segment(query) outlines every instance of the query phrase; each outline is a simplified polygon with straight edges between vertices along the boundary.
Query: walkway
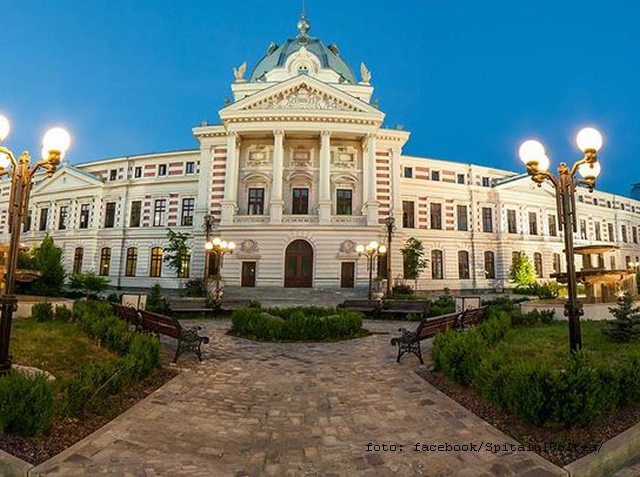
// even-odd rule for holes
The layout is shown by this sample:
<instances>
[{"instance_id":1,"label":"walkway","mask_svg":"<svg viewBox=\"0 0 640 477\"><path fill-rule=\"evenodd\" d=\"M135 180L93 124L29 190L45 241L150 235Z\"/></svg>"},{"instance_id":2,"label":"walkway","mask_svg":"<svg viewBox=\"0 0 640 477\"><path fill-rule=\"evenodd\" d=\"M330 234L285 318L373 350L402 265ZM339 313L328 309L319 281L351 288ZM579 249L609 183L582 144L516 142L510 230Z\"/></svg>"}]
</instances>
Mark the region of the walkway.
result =
<instances>
[{"instance_id":1,"label":"walkway","mask_svg":"<svg viewBox=\"0 0 640 477\"><path fill-rule=\"evenodd\" d=\"M229 322L206 322L207 333L214 338L207 349L205 362L185 371L168 384L96 433L65 452L35 469L34 474L68 476L110 473L114 475L217 476L271 475L276 476L388 476L506 476L510 475L539 476L560 475L560 470L531 452L414 452L415 443L427 444L502 444L515 442L456 404L414 374L418 362L411 357L398 366L387 334L379 334L362 339L332 344L259 344L225 335ZM366 452L367 443L403 445L402 452ZM393 332L398 323L367 322L369 330Z\"/></svg>"}]
</instances>

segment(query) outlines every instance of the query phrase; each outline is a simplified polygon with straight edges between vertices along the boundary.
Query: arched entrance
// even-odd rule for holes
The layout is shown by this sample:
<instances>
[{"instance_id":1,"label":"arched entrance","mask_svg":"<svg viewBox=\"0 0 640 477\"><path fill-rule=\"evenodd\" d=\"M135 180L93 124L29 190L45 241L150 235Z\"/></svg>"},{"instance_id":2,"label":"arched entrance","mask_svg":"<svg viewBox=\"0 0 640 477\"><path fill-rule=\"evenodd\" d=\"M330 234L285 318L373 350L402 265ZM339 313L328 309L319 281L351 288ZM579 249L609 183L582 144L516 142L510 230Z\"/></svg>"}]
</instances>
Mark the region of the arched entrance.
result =
<instances>
[{"instance_id":1,"label":"arched entrance","mask_svg":"<svg viewBox=\"0 0 640 477\"><path fill-rule=\"evenodd\" d=\"M304 240L295 240L287 246L285 257L285 287L311 287L313 279L313 250L310 244Z\"/></svg>"}]
</instances>

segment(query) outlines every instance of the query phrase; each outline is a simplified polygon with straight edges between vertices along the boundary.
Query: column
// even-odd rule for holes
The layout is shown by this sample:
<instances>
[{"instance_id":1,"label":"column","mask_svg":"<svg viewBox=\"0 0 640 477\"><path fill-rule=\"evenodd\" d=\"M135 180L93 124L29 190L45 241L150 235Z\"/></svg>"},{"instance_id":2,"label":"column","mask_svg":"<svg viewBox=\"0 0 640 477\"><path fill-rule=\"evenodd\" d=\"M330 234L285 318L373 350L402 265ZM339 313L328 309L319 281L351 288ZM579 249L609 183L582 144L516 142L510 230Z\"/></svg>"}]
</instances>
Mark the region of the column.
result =
<instances>
[{"instance_id":1,"label":"column","mask_svg":"<svg viewBox=\"0 0 640 477\"><path fill-rule=\"evenodd\" d=\"M365 195L365 207L367 219L367 225L378 225L378 203L376 199L376 142L375 133L369 133L366 138L366 153L364 159L364 173L366 177L365 184L366 184Z\"/></svg>"},{"instance_id":2,"label":"column","mask_svg":"<svg viewBox=\"0 0 640 477\"><path fill-rule=\"evenodd\" d=\"M331 222L332 208L331 187L330 178L330 131L322 131L321 134L320 159L320 173L319 196L319 223L323 224L327 224Z\"/></svg>"},{"instance_id":3,"label":"column","mask_svg":"<svg viewBox=\"0 0 640 477\"><path fill-rule=\"evenodd\" d=\"M270 221L274 224L278 224L282 222L283 204L283 173L284 151L283 143L284 139L284 131L278 130L274 132L274 150L273 161L272 184L270 204Z\"/></svg>"},{"instance_id":4,"label":"column","mask_svg":"<svg viewBox=\"0 0 640 477\"><path fill-rule=\"evenodd\" d=\"M221 202L222 213L221 222L222 225L227 225L232 223L236 211L237 191L238 164L237 143L237 134L234 132L229 132L227 136L227 152L226 165L225 188L224 198Z\"/></svg>"},{"instance_id":5,"label":"column","mask_svg":"<svg viewBox=\"0 0 640 477\"><path fill-rule=\"evenodd\" d=\"M395 224L398 230L402 228L402 221L403 217L401 185L402 175L400 159L400 150L395 148L389 148L389 154L390 170L392 191L391 206L391 213L395 219Z\"/></svg>"}]
</instances>

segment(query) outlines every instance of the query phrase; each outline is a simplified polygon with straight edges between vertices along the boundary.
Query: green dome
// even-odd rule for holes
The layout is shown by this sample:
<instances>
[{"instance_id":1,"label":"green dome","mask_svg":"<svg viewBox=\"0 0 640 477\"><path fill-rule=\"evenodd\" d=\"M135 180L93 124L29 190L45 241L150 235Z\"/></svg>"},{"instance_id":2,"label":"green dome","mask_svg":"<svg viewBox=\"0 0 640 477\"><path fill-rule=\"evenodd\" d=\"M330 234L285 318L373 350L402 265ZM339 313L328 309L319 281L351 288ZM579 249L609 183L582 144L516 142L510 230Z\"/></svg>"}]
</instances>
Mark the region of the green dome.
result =
<instances>
[{"instance_id":1,"label":"green dome","mask_svg":"<svg viewBox=\"0 0 640 477\"><path fill-rule=\"evenodd\" d=\"M318 39L308 36L307 33L310 27L305 14L303 13L298 23L299 35L294 38L287 39L283 44L279 46L274 43L270 44L266 54L257 64L254 68L249 78L250 82L264 81L266 73L275 68L284 67L288 57L300 50L303 47L319 59L322 68L331 69L340 75L340 82L345 83L357 84L356 78L348 65L340 55L337 46L332 44L327 46Z\"/></svg>"}]
</instances>

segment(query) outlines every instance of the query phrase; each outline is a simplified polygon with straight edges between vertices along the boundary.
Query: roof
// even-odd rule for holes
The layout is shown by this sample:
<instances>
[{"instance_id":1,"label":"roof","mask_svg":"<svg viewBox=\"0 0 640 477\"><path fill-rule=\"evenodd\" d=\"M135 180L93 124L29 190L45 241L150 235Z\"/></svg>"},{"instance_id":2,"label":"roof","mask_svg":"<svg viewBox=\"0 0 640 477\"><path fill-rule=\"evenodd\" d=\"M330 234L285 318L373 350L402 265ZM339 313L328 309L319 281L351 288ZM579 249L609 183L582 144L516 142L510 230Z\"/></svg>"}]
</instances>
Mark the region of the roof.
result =
<instances>
[{"instance_id":1,"label":"roof","mask_svg":"<svg viewBox=\"0 0 640 477\"><path fill-rule=\"evenodd\" d=\"M280 46L272 42L269 46L265 55L255 66L250 76L248 81L252 82L263 81L265 73L275 68L284 67L287 58L298 51L303 47L314 55L319 58L322 68L331 69L339 74L342 82L353 84L358 84L353 72L346 62L340 55L337 46L333 44L328 46L318 39L311 37L307 34L310 28L310 24L307 20L305 13L302 13L298 26L299 34L294 38L289 38Z\"/></svg>"}]
</instances>

